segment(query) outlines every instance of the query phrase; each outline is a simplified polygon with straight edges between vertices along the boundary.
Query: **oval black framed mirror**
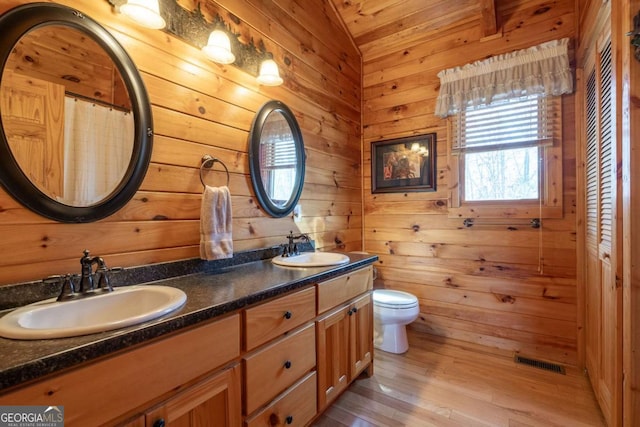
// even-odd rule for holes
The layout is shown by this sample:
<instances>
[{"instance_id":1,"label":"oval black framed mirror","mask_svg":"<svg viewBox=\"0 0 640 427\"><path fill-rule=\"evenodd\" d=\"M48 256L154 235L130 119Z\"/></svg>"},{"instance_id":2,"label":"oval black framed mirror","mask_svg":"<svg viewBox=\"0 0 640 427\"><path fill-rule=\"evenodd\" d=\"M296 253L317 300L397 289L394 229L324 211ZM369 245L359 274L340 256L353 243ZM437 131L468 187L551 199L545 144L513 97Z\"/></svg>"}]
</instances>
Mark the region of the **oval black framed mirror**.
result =
<instances>
[{"instance_id":1,"label":"oval black framed mirror","mask_svg":"<svg viewBox=\"0 0 640 427\"><path fill-rule=\"evenodd\" d=\"M0 16L0 30L4 36L0 39L0 182L9 194L26 207L43 216L61 222L75 223L96 221L114 213L125 205L137 191L147 171L152 151L152 115L148 96L141 77L131 58L117 40L97 22L80 12L66 6L49 3L33 3L16 7ZM82 60L73 63L74 57Z\"/></svg>"},{"instance_id":2,"label":"oval black framed mirror","mask_svg":"<svg viewBox=\"0 0 640 427\"><path fill-rule=\"evenodd\" d=\"M303 188L305 172L305 155L303 139L297 120L291 110L283 102L272 100L263 105L257 113L252 124L249 136L249 157L251 181L260 206L270 215L274 217L282 217L291 213L299 200Z\"/></svg>"}]
</instances>

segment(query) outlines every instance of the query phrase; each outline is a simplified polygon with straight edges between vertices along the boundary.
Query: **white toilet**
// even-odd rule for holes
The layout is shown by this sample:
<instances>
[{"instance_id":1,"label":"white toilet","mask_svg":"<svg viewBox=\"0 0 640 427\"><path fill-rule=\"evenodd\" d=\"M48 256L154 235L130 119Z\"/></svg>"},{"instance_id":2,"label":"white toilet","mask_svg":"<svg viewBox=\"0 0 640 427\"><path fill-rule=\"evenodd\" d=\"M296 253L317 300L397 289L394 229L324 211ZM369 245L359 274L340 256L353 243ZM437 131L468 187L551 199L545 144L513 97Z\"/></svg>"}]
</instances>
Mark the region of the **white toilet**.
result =
<instances>
[{"instance_id":1,"label":"white toilet","mask_svg":"<svg viewBox=\"0 0 640 427\"><path fill-rule=\"evenodd\" d=\"M374 326L374 347L381 350L397 354L406 352L408 349L408 344L406 330L406 325L416 320L419 314L419 304L416 296L406 292L393 290L381 289L373 290Z\"/></svg>"}]
</instances>

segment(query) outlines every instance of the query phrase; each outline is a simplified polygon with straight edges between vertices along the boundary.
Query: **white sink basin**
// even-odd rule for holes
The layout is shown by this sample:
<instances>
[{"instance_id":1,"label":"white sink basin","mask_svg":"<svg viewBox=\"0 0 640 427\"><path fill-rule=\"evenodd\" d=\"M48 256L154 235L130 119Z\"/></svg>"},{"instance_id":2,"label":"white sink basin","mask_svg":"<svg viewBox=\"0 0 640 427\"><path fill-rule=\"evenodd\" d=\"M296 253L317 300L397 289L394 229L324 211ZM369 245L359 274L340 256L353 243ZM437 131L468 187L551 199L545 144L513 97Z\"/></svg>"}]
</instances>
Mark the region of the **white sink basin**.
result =
<instances>
[{"instance_id":1,"label":"white sink basin","mask_svg":"<svg viewBox=\"0 0 640 427\"><path fill-rule=\"evenodd\" d=\"M147 321L169 313L183 305L186 300L186 295L182 290L167 286L145 285L115 288L113 292L69 301L57 302L55 298L42 301L19 308L0 318L0 336L7 338L22 339L45 339L75 336L117 329Z\"/></svg>"},{"instance_id":2,"label":"white sink basin","mask_svg":"<svg viewBox=\"0 0 640 427\"><path fill-rule=\"evenodd\" d=\"M329 252L303 252L298 255L288 257L278 256L273 258L272 262L277 265L291 267L310 267L333 266L349 263L350 259L347 255Z\"/></svg>"}]
</instances>

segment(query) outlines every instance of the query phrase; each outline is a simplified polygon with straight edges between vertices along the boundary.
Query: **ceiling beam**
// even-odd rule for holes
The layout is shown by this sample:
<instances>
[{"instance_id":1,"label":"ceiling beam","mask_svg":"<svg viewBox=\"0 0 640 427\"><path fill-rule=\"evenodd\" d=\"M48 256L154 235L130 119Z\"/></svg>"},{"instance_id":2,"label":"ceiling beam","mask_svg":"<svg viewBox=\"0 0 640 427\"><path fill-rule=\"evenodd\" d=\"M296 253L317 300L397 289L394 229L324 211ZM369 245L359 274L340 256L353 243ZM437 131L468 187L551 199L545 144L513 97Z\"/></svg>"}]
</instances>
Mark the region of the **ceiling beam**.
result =
<instances>
[{"instance_id":1,"label":"ceiling beam","mask_svg":"<svg viewBox=\"0 0 640 427\"><path fill-rule=\"evenodd\" d=\"M483 37L487 37L496 34L498 29L496 15L495 0L480 0L480 5L481 17L480 21L482 34Z\"/></svg>"}]
</instances>

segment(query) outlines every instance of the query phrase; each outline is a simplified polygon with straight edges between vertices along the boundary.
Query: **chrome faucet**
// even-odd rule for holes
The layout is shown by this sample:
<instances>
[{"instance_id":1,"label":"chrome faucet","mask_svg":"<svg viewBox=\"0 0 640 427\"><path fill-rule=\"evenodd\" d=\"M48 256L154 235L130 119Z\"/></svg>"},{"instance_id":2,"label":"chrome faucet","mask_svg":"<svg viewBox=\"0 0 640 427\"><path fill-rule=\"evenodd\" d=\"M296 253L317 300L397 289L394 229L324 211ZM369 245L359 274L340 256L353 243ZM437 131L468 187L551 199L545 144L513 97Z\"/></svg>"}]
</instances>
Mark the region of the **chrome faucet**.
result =
<instances>
[{"instance_id":1,"label":"chrome faucet","mask_svg":"<svg viewBox=\"0 0 640 427\"><path fill-rule=\"evenodd\" d=\"M89 250L84 250L83 255L80 260L81 268L81 274L71 274L50 276L42 280L45 283L57 284L62 283L61 291L57 299L59 301L86 297L104 292L109 292L113 291L109 278L109 273L113 272L116 273L122 271L121 267L108 268L103 258L97 256L91 257ZM93 269L94 263L97 267L94 273Z\"/></svg>"},{"instance_id":2,"label":"chrome faucet","mask_svg":"<svg viewBox=\"0 0 640 427\"><path fill-rule=\"evenodd\" d=\"M293 241L297 240L302 240L308 242L310 239L308 235L303 233L299 235L295 236L292 231L286 236L288 243L282 245L283 247L283 252L282 257L289 257L299 255L298 244Z\"/></svg>"}]
</instances>

